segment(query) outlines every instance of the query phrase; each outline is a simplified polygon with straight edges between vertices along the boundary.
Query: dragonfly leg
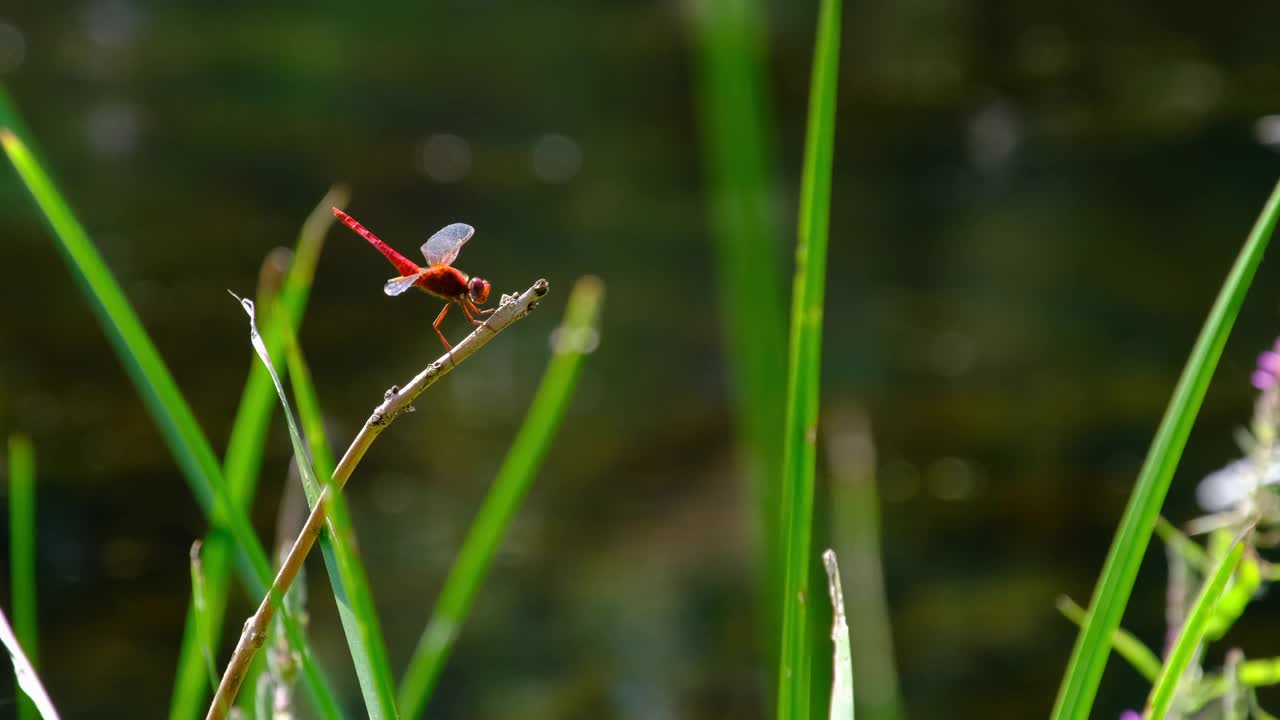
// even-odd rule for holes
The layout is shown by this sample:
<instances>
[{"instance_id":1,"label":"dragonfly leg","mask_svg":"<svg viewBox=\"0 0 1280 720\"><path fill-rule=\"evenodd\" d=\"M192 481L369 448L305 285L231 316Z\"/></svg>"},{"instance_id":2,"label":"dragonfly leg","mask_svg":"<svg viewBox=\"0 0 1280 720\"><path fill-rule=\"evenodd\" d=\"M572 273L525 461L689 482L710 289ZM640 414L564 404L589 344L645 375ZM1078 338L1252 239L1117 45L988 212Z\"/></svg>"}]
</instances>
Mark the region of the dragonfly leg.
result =
<instances>
[{"instance_id":1,"label":"dragonfly leg","mask_svg":"<svg viewBox=\"0 0 1280 720\"><path fill-rule=\"evenodd\" d=\"M481 310L469 299L464 299L459 303L471 324L478 327L484 327L485 323L475 318L473 313L478 314L482 316L493 312L497 308L486 311Z\"/></svg>"},{"instance_id":2,"label":"dragonfly leg","mask_svg":"<svg viewBox=\"0 0 1280 720\"><path fill-rule=\"evenodd\" d=\"M433 323L433 328L443 344L449 356L451 364L456 367L456 362L454 362L452 352L452 347L438 327L445 317L452 303L446 304Z\"/></svg>"}]
</instances>

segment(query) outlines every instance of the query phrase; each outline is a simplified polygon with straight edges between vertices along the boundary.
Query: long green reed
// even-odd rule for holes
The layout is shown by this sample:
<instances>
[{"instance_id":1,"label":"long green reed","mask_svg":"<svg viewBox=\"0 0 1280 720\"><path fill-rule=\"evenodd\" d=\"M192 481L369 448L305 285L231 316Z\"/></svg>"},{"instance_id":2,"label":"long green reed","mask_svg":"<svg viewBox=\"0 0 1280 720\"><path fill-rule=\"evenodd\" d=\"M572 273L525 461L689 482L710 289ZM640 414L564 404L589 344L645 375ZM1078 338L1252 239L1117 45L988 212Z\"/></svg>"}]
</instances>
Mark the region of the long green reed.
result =
<instances>
[{"instance_id":1,"label":"long green reed","mask_svg":"<svg viewBox=\"0 0 1280 720\"><path fill-rule=\"evenodd\" d=\"M783 577L779 503L782 438L780 421L785 409L784 387L777 380L785 375L786 350L783 282L778 218L773 210L774 166L765 67L764 5L760 0L709 0L693 15L697 44L697 93L701 122L719 305L722 316L740 452L758 516L758 576L763 644L769 663L776 658Z\"/></svg>"},{"instance_id":2,"label":"long green reed","mask_svg":"<svg viewBox=\"0 0 1280 720\"><path fill-rule=\"evenodd\" d=\"M37 580L35 562L36 527L35 468L35 456L30 438L21 434L12 434L8 440L8 494L10 529L10 562L11 610L15 635L32 666L38 668ZM38 716L38 710L29 696L19 694L17 701L17 715L20 720L28 720Z\"/></svg>"},{"instance_id":3,"label":"long green reed","mask_svg":"<svg viewBox=\"0 0 1280 720\"><path fill-rule=\"evenodd\" d=\"M1280 183L1273 190L1224 283L1195 344L1145 460L1105 562L1084 625L1072 652L1052 714L1054 720L1083 719L1089 717L1114 634L1125 609L1143 555L1148 545L1173 474L1219 358L1280 213Z\"/></svg>"},{"instance_id":4,"label":"long green reed","mask_svg":"<svg viewBox=\"0 0 1280 720\"><path fill-rule=\"evenodd\" d=\"M265 444L276 402L272 381L264 366L255 360L251 365L232 427L223 466L229 496L242 508L247 508L254 496ZM330 206L344 203L349 197L348 191L340 186L330 190L305 220L299 233L292 258L282 283L278 285L279 305L289 328L296 332L303 315L326 232L333 222ZM194 717L199 713L208 694L204 669L203 649L196 626L194 599L189 607L170 708L170 720ZM211 639L219 637L224 619L233 547L224 533L215 530L204 540L201 559L204 572L205 606L202 620ZM282 343L281 332L273 325L264 329L264 339L269 351L278 356Z\"/></svg>"},{"instance_id":5,"label":"long green reed","mask_svg":"<svg viewBox=\"0 0 1280 720\"><path fill-rule=\"evenodd\" d=\"M407 717L419 717L424 712L440 674L503 537L538 472L564 416L586 354L598 340L597 329L604 288L599 278L589 276L579 279L570 294L564 319L557 332L554 353L524 420L450 570L435 607L411 659L400 686L398 703Z\"/></svg>"},{"instance_id":6,"label":"long green reed","mask_svg":"<svg viewBox=\"0 0 1280 720\"><path fill-rule=\"evenodd\" d=\"M261 597L268 590L273 574L266 555L243 510L226 495L224 476L208 441L129 302L54 183L24 143L8 128L0 130L0 142L49 226L80 290L89 304L154 421L196 499L214 525L227 529L237 546L240 574L251 594ZM337 702L294 620L286 614L282 616L293 644L301 654L305 684L321 715L327 718L341 717Z\"/></svg>"},{"instance_id":7,"label":"long green reed","mask_svg":"<svg viewBox=\"0 0 1280 720\"><path fill-rule=\"evenodd\" d=\"M778 679L777 717L781 720L808 720L813 692L810 679L814 634L811 619L811 571L818 558L811 556L824 297L834 141L841 16L840 0L821 1L814 55L800 201L795 276L792 301L789 360L783 451L781 510L783 514L785 565L781 651Z\"/></svg>"}]
</instances>

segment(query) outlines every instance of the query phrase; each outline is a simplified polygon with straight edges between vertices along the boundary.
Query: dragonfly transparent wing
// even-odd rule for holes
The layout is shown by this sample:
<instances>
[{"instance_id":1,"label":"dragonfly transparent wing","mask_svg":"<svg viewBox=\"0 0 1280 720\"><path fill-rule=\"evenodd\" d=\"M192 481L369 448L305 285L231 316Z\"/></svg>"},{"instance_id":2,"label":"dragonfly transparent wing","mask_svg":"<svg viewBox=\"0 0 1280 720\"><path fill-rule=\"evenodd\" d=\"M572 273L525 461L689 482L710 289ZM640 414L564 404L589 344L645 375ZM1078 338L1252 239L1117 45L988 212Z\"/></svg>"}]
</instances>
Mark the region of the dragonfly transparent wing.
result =
<instances>
[{"instance_id":1,"label":"dragonfly transparent wing","mask_svg":"<svg viewBox=\"0 0 1280 720\"><path fill-rule=\"evenodd\" d=\"M389 296L397 296L403 293L413 286L419 279L421 275L416 275L405 276L394 278L387 281L384 287L385 294Z\"/></svg>"},{"instance_id":2,"label":"dragonfly transparent wing","mask_svg":"<svg viewBox=\"0 0 1280 720\"><path fill-rule=\"evenodd\" d=\"M429 265L451 265L456 258L461 248L474 234L474 227L463 223L453 223L436 232L427 242L423 244L421 250Z\"/></svg>"}]
</instances>

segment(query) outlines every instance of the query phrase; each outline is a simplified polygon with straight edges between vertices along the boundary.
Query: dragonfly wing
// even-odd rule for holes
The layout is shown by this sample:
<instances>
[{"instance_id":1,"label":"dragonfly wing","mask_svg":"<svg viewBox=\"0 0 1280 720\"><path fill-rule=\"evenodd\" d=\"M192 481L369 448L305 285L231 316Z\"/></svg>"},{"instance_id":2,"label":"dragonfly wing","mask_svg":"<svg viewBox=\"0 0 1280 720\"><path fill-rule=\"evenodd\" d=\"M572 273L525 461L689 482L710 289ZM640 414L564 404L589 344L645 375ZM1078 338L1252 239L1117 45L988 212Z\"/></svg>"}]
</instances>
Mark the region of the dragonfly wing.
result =
<instances>
[{"instance_id":1,"label":"dragonfly wing","mask_svg":"<svg viewBox=\"0 0 1280 720\"><path fill-rule=\"evenodd\" d=\"M463 223L453 223L436 232L427 242L422 245L422 252L429 265L451 265L456 258L461 248L474 234L474 227Z\"/></svg>"},{"instance_id":2,"label":"dragonfly wing","mask_svg":"<svg viewBox=\"0 0 1280 720\"><path fill-rule=\"evenodd\" d=\"M384 287L385 294L389 296L397 296L403 293L413 286L419 279L421 275L415 274L416 275L403 276L391 279L387 281Z\"/></svg>"}]
</instances>

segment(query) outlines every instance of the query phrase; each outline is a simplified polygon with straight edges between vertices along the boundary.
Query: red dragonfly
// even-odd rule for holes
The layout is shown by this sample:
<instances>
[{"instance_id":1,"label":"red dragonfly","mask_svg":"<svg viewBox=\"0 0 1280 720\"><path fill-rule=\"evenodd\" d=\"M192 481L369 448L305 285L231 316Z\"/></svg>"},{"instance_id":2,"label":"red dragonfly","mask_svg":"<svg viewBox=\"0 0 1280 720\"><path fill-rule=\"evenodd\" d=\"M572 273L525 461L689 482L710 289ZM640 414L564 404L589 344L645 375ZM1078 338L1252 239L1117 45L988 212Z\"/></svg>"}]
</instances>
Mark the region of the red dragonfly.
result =
<instances>
[{"instance_id":1,"label":"red dragonfly","mask_svg":"<svg viewBox=\"0 0 1280 720\"><path fill-rule=\"evenodd\" d=\"M476 317L493 313L494 309L481 310L478 306L487 300L491 283L478 277L470 277L452 266L461 248L474 234L474 227L463 223L450 224L432 235L421 247L428 266L420 267L383 242L352 217L334 206L333 212L337 218L379 250L402 275L385 282L384 291L388 296L398 296L413 287L434 296L448 301L433 323L433 327L448 352L453 349L439 328L451 306L457 303L472 324L478 327L484 323Z\"/></svg>"}]
</instances>

